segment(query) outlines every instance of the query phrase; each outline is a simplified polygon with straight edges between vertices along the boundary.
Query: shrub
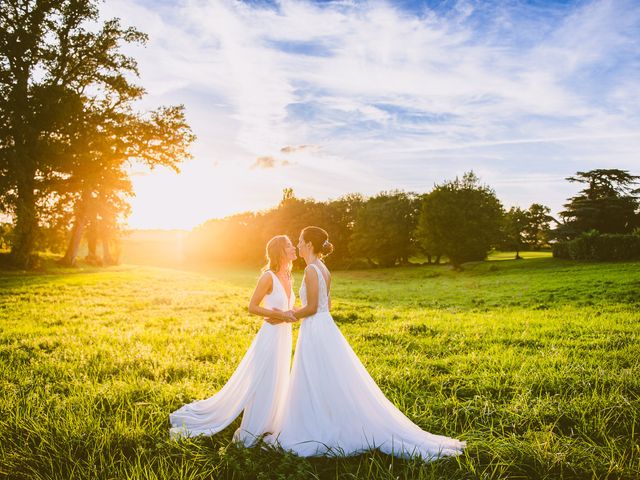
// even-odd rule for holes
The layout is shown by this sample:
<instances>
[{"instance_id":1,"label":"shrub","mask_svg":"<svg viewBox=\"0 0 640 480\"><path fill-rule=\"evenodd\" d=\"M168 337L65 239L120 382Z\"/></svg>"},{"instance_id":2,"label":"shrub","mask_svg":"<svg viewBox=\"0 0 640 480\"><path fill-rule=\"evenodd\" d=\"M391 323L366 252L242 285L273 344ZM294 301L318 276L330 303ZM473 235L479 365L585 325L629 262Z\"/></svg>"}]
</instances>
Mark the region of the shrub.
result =
<instances>
[{"instance_id":1,"label":"shrub","mask_svg":"<svg viewBox=\"0 0 640 480\"><path fill-rule=\"evenodd\" d=\"M553 256L557 258L580 260L607 261L640 259L640 235L636 234L601 234L596 231L590 231L571 241L559 242L553 246Z\"/></svg>"}]
</instances>

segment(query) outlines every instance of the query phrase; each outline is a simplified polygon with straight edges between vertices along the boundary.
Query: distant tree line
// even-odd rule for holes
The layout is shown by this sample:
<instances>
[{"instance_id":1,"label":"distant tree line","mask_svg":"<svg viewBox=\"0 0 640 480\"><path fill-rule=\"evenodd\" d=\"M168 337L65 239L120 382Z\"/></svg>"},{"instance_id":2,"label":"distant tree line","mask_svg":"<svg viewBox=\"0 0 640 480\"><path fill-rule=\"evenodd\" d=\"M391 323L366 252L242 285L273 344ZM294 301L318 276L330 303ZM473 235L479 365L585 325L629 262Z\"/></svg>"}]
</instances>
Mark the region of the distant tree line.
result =
<instances>
[{"instance_id":1,"label":"distant tree line","mask_svg":"<svg viewBox=\"0 0 640 480\"><path fill-rule=\"evenodd\" d=\"M327 260L331 266L341 268L386 267L409 264L411 258L424 258L427 263L439 263L443 257L458 268L464 262L484 260L493 248L515 251L515 259L522 250L539 250L566 243L588 232L597 231L608 234L632 234L640 224L637 191L631 187L638 178L622 170L593 170L589 172L580 172L567 180L587 183L587 188L568 201L559 221L553 218L548 207L534 202L527 210L515 206L506 211L491 187L482 184L473 172L435 186L430 192L421 194L396 190L383 192L368 198L356 193L325 202L297 198L291 189L286 189L278 207L262 212L249 212L206 222L192 231L187 239L185 253L189 261L201 263L258 264L263 260L265 244L272 235L287 233L295 243L300 230L308 224L320 225L328 231L335 250Z\"/></svg>"},{"instance_id":2,"label":"distant tree line","mask_svg":"<svg viewBox=\"0 0 640 480\"><path fill-rule=\"evenodd\" d=\"M37 259L35 252L42 249L65 250L64 263L74 265L81 240L88 241L89 261L111 263L117 262L117 238L129 208L128 199L133 194L128 167L133 163L149 167L164 166L177 170L180 162L189 157L187 148L194 138L186 122L182 106L161 107L149 112L135 111L134 104L143 97L145 90L130 80L138 74L136 60L122 53L121 46L130 43L144 43L148 37L138 30L121 26L118 18L99 23L98 0L3 0L0 12L0 212L12 219L10 227L2 226L0 242L11 247L10 262L21 268L32 267ZM101 258L96 251L99 242L104 250Z\"/></svg>"},{"instance_id":3,"label":"distant tree line","mask_svg":"<svg viewBox=\"0 0 640 480\"><path fill-rule=\"evenodd\" d=\"M297 198L291 189L285 189L281 203L275 208L261 212L250 212L208 221L192 231L187 239L185 252L188 260L196 262L257 264L263 260L265 243L273 235L286 232L295 243L301 229L310 224L322 226L329 232L335 251L326 261L333 267L356 268L379 266L386 267L409 264L412 256L423 256L430 263L438 263L444 255L455 266L467 261L484 259L491 248L499 243L505 232L503 208L492 189L482 184L472 171L464 176L437 186L430 193L420 194L396 190L383 192L368 198L358 194L352 194L324 202ZM546 244L546 237L539 235L533 248L543 248ZM531 207L547 211L546 206ZM542 228L547 229L548 221Z\"/></svg>"}]
</instances>

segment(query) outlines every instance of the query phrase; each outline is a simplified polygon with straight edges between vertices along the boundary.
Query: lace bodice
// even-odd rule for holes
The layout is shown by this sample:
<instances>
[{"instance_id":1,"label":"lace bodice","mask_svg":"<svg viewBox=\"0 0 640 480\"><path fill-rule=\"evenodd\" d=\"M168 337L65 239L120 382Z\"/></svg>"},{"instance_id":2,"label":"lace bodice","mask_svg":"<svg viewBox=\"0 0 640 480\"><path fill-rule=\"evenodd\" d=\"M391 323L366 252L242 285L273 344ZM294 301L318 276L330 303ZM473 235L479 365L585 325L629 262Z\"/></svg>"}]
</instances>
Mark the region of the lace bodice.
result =
<instances>
[{"instance_id":1,"label":"lace bodice","mask_svg":"<svg viewBox=\"0 0 640 480\"><path fill-rule=\"evenodd\" d=\"M318 295L318 305L317 312L329 312L329 303L327 287L324 277L320 269L317 265L311 264L311 266L315 269L318 276L318 286L319 290ZM299 295L303 305L307 305L307 298L306 283L304 280L301 287L299 291Z\"/></svg>"}]
</instances>

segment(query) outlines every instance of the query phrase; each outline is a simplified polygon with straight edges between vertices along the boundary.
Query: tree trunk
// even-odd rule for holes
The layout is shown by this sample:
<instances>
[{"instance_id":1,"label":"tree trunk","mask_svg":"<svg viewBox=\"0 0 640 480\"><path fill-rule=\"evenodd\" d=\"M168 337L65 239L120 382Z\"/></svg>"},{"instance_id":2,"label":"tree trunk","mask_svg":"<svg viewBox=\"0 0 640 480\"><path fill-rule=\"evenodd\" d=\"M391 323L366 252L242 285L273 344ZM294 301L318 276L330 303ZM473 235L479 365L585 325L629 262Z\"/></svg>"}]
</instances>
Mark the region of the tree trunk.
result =
<instances>
[{"instance_id":1,"label":"tree trunk","mask_svg":"<svg viewBox=\"0 0 640 480\"><path fill-rule=\"evenodd\" d=\"M109 227L104 227L102 231L103 263L105 266L112 265L116 265L120 262L121 248L120 240L115 225L115 221L109 221Z\"/></svg>"},{"instance_id":2,"label":"tree trunk","mask_svg":"<svg viewBox=\"0 0 640 480\"><path fill-rule=\"evenodd\" d=\"M37 229L37 220L35 200L35 194L32 181L25 177L18 187L18 195L16 213L16 221L14 233L15 237L11 250L11 260L14 265L19 268L26 269L33 268L36 258L33 254ZM28 177L27 171L23 173Z\"/></svg>"},{"instance_id":3,"label":"tree trunk","mask_svg":"<svg viewBox=\"0 0 640 480\"><path fill-rule=\"evenodd\" d=\"M107 266L117 264L117 237L116 218L106 204L106 199L101 202L104 208L100 213L102 218L100 222L99 235L102 242L103 256L103 265ZM112 252L111 246L115 247L115 252Z\"/></svg>"},{"instance_id":4,"label":"tree trunk","mask_svg":"<svg viewBox=\"0 0 640 480\"><path fill-rule=\"evenodd\" d=\"M63 265L70 266L75 266L78 252L86 224L86 217L82 214L76 215L76 217L68 247L64 257L61 262Z\"/></svg>"},{"instance_id":5,"label":"tree trunk","mask_svg":"<svg viewBox=\"0 0 640 480\"><path fill-rule=\"evenodd\" d=\"M107 235L102 235L103 258L103 264L106 266L111 265L115 265L115 261L111 253L110 246L110 240Z\"/></svg>"},{"instance_id":6,"label":"tree trunk","mask_svg":"<svg viewBox=\"0 0 640 480\"><path fill-rule=\"evenodd\" d=\"M95 218L90 222L87 233L88 254L85 259L89 264L96 265L101 265L101 260L97 254L98 232L98 228L96 222Z\"/></svg>"},{"instance_id":7,"label":"tree trunk","mask_svg":"<svg viewBox=\"0 0 640 480\"><path fill-rule=\"evenodd\" d=\"M10 159L10 167L15 173L15 184L17 189L16 210L16 222L14 232L14 240L11 251L11 262L19 268L27 269L32 268L37 257L33 255L38 224L38 218L36 210L36 196L35 181L36 169L33 149L37 139L31 127L26 120L29 108L28 103L28 86L29 70L21 60L16 77L16 83L10 95L14 110L11 117L11 133L14 143L14 152Z\"/></svg>"},{"instance_id":8,"label":"tree trunk","mask_svg":"<svg viewBox=\"0 0 640 480\"><path fill-rule=\"evenodd\" d=\"M75 206L75 219L70 240L64 257L61 261L62 264L68 266L75 266L77 262L77 256L89 218L91 203L91 195L85 190L83 190L80 198Z\"/></svg>"},{"instance_id":9,"label":"tree trunk","mask_svg":"<svg viewBox=\"0 0 640 480\"><path fill-rule=\"evenodd\" d=\"M437 255L435 260L435 264L438 265L440 264L441 256L442 255Z\"/></svg>"}]
</instances>

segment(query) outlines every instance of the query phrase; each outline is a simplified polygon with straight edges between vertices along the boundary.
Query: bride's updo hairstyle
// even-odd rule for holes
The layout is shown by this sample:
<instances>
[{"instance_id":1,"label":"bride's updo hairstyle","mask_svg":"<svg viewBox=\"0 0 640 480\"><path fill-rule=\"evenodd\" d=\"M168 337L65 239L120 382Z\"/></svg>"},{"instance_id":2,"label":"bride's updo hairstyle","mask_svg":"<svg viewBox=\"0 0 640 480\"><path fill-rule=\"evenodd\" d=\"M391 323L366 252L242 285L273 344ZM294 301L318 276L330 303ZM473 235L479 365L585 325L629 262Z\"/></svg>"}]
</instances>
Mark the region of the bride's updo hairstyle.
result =
<instances>
[{"instance_id":1,"label":"bride's updo hairstyle","mask_svg":"<svg viewBox=\"0 0 640 480\"><path fill-rule=\"evenodd\" d=\"M307 226L302 231L302 236L305 243L311 242L314 253L322 258L327 256L333 252L334 248L328 239L328 233L322 228L314 226Z\"/></svg>"},{"instance_id":2,"label":"bride's updo hairstyle","mask_svg":"<svg viewBox=\"0 0 640 480\"><path fill-rule=\"evenodd\" d=\"M287 263L286 252L287 242L291 240L285 235L278 235L269 240L266 246L266 256L267 264L263 267L263 271L270 270L277 273L283 265Z\"/></svg>"}]
</instances>

